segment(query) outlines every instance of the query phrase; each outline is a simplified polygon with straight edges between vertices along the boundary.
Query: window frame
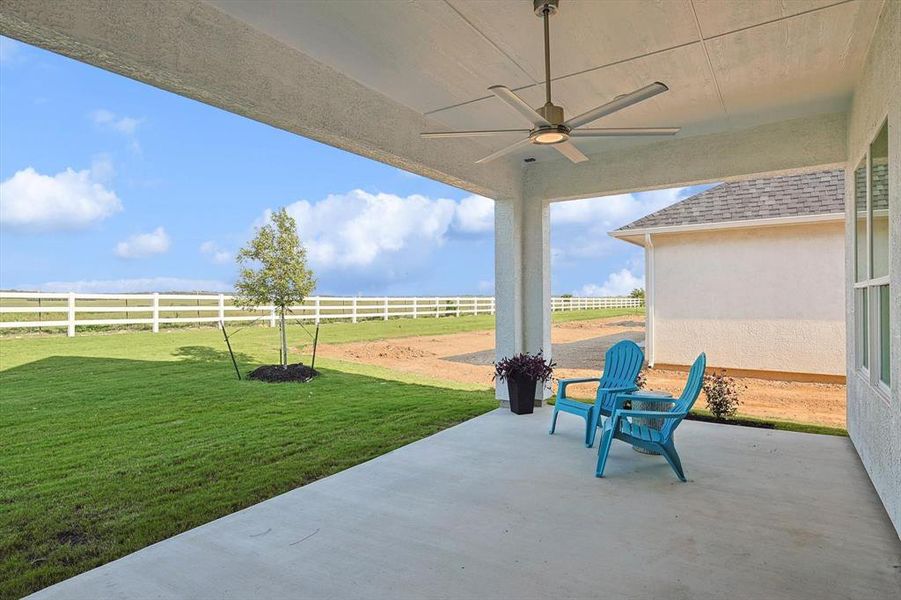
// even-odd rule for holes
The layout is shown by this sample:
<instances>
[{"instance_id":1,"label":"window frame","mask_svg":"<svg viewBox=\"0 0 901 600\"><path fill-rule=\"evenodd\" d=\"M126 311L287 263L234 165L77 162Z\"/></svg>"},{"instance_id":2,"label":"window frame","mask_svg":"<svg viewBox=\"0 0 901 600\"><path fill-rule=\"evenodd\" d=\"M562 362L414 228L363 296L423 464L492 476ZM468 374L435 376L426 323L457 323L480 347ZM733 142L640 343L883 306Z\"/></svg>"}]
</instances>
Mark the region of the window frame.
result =
<instances>
[{"instance_id":1,"label":"window frame","mask_svg":"<svg viewBox=\"0 0 901 600\"><path fill-rule=\"evenodd\" d=\"M873 271L872 187L871 183L872 163L871 149L873 144L885 127L888 135L889 123L887 115L875 129L868 142L861 158L855 162L851 172L852 181L851 206L853 256L852 293L854 316L854 369L890 406L891 386L881 379L882 364L881 295L881 288L887 286L891 297L890 274L873 278ZM866 205L865 251L864 278L858 272L858 254L859 249L856 174L862 161L865 167ZM891 244L889 244L887 261L891 265ZM865 301L858 301L864 295ZM861 360L866 356L866 364Z\"/></svg>"}]
</instances>

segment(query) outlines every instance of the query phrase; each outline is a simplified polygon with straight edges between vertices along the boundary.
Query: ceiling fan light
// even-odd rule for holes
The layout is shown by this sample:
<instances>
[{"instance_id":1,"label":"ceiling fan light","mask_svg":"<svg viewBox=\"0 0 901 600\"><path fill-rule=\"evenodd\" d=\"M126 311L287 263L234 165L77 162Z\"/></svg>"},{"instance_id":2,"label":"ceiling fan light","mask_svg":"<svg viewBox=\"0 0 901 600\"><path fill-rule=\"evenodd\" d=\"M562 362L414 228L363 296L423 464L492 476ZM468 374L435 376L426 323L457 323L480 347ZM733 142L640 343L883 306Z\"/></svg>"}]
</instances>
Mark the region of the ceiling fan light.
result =
<instances>
[{"instance_id":1,"label":"ceiling fan light","mask_svg":"<svg viewBox=\"0 0 901 600\"><path fill-rule=\"evenodd\" d=\"M550 130L546 131L541 131L537 133L532 137L532 141L537 144L548 145L560 143L565 141L569 138L564 132L556 130Z\"/></svg>"}]
</instances>

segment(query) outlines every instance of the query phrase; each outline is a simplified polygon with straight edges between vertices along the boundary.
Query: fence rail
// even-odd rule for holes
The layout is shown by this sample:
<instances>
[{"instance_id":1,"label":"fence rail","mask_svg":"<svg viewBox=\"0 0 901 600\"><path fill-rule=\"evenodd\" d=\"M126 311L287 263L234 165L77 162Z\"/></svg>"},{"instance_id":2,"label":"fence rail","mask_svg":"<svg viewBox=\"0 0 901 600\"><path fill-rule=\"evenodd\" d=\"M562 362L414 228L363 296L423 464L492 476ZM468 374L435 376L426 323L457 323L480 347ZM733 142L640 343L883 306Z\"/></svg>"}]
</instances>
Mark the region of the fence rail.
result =
<instances>
[{"instance_id":1,"label":"fence rail","mask_svg":"<svg viewBox=\"0 0 901 600\"><path fill-rule=\"evenodd\" d=\"M224 294L90 294L47 292L0 292L0 329L26 329L65 328L68 336L74 336L78 327L133 325L148 325L155 334L162 325L261 321L275 327L277 316L275 308L271 306L242 309L234 305L232 296ZM294 321L311 321L348 320L355 323L361 320L401 318L433 318L470 315L495 314L495 298L482 296L400 297L343 297L317 296L307 298L303 304L291 307L285 318ZM553 312L608 308L638 308L643 306L643 299L620 297L553 297L550 308Z\"/></svg>"}]
</instances>

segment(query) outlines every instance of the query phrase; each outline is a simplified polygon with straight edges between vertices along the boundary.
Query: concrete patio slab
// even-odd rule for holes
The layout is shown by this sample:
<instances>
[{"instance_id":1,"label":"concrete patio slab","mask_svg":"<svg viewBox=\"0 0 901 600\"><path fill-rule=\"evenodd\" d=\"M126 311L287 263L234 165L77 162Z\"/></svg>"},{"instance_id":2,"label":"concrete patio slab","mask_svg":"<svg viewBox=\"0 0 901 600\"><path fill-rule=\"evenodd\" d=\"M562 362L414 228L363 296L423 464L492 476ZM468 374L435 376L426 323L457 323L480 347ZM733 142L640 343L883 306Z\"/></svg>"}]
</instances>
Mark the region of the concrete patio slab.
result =
<instances>
[{"instance_id":1,"label":"concrete patio slab","mask_svg":"<svg viewBox=\"0 0 901 600\"><path fill-rule=\"evenodd\" d=\"M604 480L592 477L597 451L583 448L580 422L561 414L557 436L546 435L547 408L520 417L500 409L345 471L192 530L34 594L34 599L115 598L530 598L854 598L897 598L901 592L901 544L847 438L685 422L676 436L690 482L679 484L662 458L641 455L615 442Z\"/></svg>"}]
</instances>

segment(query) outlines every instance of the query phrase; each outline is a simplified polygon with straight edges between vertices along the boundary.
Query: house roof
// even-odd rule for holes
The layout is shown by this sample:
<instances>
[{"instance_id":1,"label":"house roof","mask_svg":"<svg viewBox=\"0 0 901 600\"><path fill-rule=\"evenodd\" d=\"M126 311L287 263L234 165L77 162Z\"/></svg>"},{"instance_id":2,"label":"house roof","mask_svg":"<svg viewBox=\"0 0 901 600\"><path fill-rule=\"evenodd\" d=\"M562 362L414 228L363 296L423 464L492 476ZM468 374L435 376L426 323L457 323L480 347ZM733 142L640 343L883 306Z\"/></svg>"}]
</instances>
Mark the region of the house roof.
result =
<instances>
[{"instance_id":1,"label":"house roof","mask_svg":"<svg viewBox=\"0 0 901 600\"><path fill-rule=\"evenodd\" d=\"M844 213L844 173L841 169L804 174L733 182L719 185L662 209L615 230L613 234L627 234L632 231L742 221L769 220L790 217L800 218L808 216Z\"/></svg>"}]
</instances>

